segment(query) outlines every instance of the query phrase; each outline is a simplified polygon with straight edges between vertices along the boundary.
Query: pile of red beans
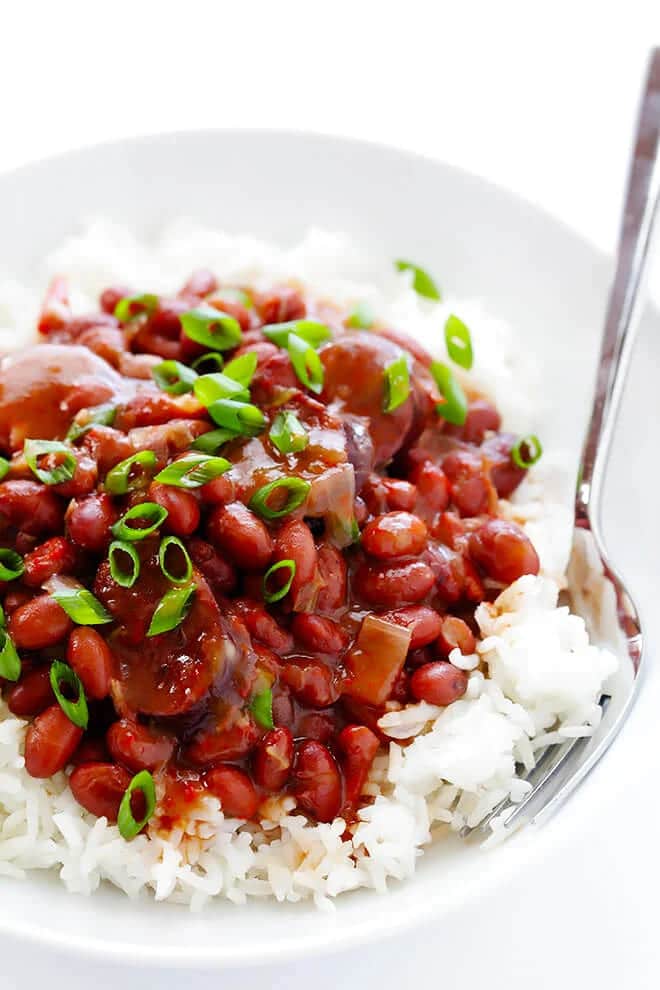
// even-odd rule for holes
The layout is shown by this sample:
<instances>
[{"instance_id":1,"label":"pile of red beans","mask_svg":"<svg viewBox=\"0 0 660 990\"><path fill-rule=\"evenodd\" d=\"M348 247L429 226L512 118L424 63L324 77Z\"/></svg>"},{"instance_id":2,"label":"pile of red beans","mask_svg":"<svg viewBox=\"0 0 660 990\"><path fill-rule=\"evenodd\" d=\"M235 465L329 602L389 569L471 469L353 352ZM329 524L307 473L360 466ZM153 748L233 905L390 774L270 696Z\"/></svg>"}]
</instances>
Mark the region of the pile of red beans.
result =
<instances>
[{"instance_id":1,"label":"pile of red beans","mask_svg":"<svg viewBox=\"0 0 660 990\"><path fill-rule=\"evenodd\" d=\"M492 404L472 394L462 426L444 422L428 355L414 342L388 328L348 329L345 313L284 286L267 293L224 291L209 272L196 272L179 293L122 322L114 313L131 288L113 287L101 294L99 311L82 317L71 313L64 281L54 281L38 325L43 341L0 368L0 445L10 467L0 485L0 543L23 558L22 575L0 586L7 632L20 658L20 676L2 687L10 711L29 720L25 750L27 771L42 779L70 766L70 789L84 809L116 822L121 800L135 773L151 772L159 790L158 826L167 830L206 792L218 797L227 816L258 818L264 802L287 793L300 811L319 821L354 817L371 764L384 739L377 722L385 712L419 701L448 706L465 694L468 676L450 657L475 653L475 607L523 575L538 573L537 554L521 528L498 517L498 499L510 496L526 473L510 456L516 437L500 431L500 416ZM249 398L264 414L264 430L226 440L218 452L232 467L199 487L186 488L154 480L156 473L186 454L201 436L218 427L191 391L172 395L153 382L152 369L163 359L191 365L206 349L183 333L180 316L202 302L234 317L242 337L223 357L256 354ZM114 526L128 508L148 501L168 510L160 529L136 544L141 572L132 588L116 582L107 557ZM176 628L149 635L154 610L170 585L158 564L161 541L168 534L179 538L191 558L194 598ZM312 318L329 326L332 336L317 349L323 368L322 388L308 389L295 371L289 352L262 333L262 327ZM114 411L113 423L94 422L70 442L76 465L71 479L43 484L24 460L24 439L62 440L95 409L110 404ZM284 517L265 518L249 504L262 485L291 475L309 483L309 498ZM91 591L110 618L101 624L78 625L49 589L53 578L64 577ZM86 729L72 722L52 691L52 660L68 663L83 685L89 711ZM107 472L137 451L154 451L155 467L138 488L116 496L106 486ZM305 449L284 454L272 443L268 427L282 410L293 411L309 437ZM384 412L383 375L402 354L410 363L410 392L396 409ZM264 575L280 560L296 564L290 587L277 601L265 601Z\"/></svg>"}]
</instances>

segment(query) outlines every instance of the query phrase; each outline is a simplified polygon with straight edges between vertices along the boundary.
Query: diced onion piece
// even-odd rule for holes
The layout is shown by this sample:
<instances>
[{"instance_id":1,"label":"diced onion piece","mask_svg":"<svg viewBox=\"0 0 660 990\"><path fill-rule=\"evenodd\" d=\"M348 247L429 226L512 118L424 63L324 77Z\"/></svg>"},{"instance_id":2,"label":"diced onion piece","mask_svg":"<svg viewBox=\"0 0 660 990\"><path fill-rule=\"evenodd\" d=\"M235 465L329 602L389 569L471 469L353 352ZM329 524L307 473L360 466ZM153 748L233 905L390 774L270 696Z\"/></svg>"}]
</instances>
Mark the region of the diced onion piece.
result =
<instances>
[{"instance_id":1,"label":"diced onion piece","mask_svg":"<svg viewBox=\"0 0 660 990\"><path fill-rule=\"evenodd\" d=\"M370 614L364 617L356 642L347 656L347 667L349 675L344 691L348 695L368 704L381 705L389 698L405 663L412 634L410 629Z\"/></svg>"}]
</instances>

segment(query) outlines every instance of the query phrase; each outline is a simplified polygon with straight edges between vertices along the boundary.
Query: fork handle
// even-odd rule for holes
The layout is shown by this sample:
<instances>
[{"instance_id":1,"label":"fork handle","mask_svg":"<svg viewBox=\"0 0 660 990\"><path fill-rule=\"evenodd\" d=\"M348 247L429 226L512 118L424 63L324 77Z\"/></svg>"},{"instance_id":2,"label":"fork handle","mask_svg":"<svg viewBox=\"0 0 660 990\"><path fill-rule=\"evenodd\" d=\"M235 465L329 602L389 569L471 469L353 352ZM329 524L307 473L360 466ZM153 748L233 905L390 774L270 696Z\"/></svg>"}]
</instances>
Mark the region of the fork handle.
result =
<instances>
[{"instance_id":1,"label":"fork handle","mask_svg":"<svg viewBox=\"0 0 660 990\"><path fill-rule=\"evenodd\" d=\"M576 523L594 529L599 525L598 513L604 475L618 407L643 302L642 290L660 195L660 161L658 154L660 131L660 48L655 48L651 53L639 114L633 154L629 171L622 224L619 236L615 274L610 292L602 340L591 416L582 453L575 503Z\"/></svg>"}]
</instances>

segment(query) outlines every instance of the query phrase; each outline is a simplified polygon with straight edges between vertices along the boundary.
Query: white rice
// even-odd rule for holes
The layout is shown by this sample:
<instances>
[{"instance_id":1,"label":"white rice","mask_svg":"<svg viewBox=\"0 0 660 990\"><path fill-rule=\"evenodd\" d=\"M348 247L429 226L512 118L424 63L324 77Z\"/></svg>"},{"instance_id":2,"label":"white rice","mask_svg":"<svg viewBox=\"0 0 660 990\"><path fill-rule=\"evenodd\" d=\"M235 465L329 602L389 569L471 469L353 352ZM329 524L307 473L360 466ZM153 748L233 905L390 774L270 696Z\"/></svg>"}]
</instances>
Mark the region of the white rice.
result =
<instances>
[{"instance_id":1,"label":"white rice","mask_svg":"<svg viewBox=\"0 0 660 990\"><path fill-rule=\"evenodd\" d=\"M374 801L362 810L347 839L344 821L315 825L293 812L293 799L272 800L259 826L225 818L216 798L201 799L185 829L161 835L156 817L147 834L126 843L115 827L86 813L73 799L63 774L42 782L27 775L22 754L26 725L0 702L0 875L22 877L30 870L56 870L69 891L88 894L107 880L133 898L148 890L158 900L185 902L196 910L217 895L238 903L254 896L296 901L312 897L319 907L329 908L335 895L361 886L386 891L388 880L408 878L439 823L454 831L477 823L504 798L521 801L530 786L516 774L517 766L532 769L535 752L544 745L593 731L601 712L596 703L603 683L617 667L613 654L589 644L584 621L556 604L563 585L571 532L571 481L561 469L561 451L547 451L509 503L501 502L501 514L522 523L540 553L542 576L521 578L491 605L480 605L476 616L482 634L475 656L451 658L470 673L467 695L446 710L422 703L386 713L379 725L393 739L388 753L378 755L364 792ZM496 401L509 428L525 433L536 427L535 374L532 358L519 355L511 330L472 302L450 299L436 305L420 298L412 289L408 275L377 269L344 237L314 229L292 250L179 223L168 229L157 244L146 244L110 222L96 221L54 253L28 285L8 276L0 279L0 352L30 343L45 279L56 272L70 276L76 310L92 310L100 289L117 282L152 291L173 291L194 268L209 267L223 280L266 286L295 278L315 294L342 302L368 301L380 318L420 339L431 351L437 351L446 315L455 311L472 329L476 361L469 380ZM405 748L395 741L415 737Z\"/></svg>"}]
</instances>

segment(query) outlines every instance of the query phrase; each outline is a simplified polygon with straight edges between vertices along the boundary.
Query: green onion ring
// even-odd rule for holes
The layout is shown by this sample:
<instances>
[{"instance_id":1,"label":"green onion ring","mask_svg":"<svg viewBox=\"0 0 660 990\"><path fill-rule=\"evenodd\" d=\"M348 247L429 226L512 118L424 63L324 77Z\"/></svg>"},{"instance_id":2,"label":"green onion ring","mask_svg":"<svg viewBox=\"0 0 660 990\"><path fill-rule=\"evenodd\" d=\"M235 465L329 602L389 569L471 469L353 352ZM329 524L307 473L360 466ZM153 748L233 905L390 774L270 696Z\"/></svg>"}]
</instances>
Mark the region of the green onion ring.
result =
<instances>
[{"instance_id":1,"label":"green onion ring","mask_svg":"<svg viewBox=\"0 0 660 990\"><path fill-rule=\"evenodd\" d=\"M304 503L311 488L311 483L299 477L283 477L263 486L256 491L250 500L249 507L263 518L270 520L282 518L292 512ZM272 509L268 503L272 494L281 490L288 492L288 498L282 507L278 509Z\"/></svg>"},{"instance_id":2,"label":"green onion ring","mask_svg":"<svg viewBox=\"0 0 660 990\"><path fill-rule=\"evenodd\" d=\"M181 585L189 583L193 572L193 567L191 559L186 548L181 540L178 537L170 535L162 539L159 547L158 556L160 568L165 577L172 583L176 585ZM168 569L166 560L168 551L172 548L179 550L183 557L185 568L185 572L181 577L177 577Z\"/></svg>"},{"instance_id":3,"label":"green onion ring","mask_svg":"<svg viewBox=\"0 0 660 990\"><path fill-rule=\"evenodd\" d=\"M453 362L466 370L470 370L473 365L473 350L470 329L456 316L452 314L447 319L444 329L446 347L449 357Z\"/></svg>"},{"instance_id":4,"label":"green onion ring","mask_svg":"<svg viewBox=\"0 0 660 990\"><path fill-rule=\"evenodd\" d=\"M156 454L150 450L143 450L123 460L113 467L106 475L104 484L105 490L114 495L122 495L146 486L150 480L148 471L156 465ZM133 474L133 467L142 469Z\"/></svg>"},{"instance_id":5,"label":"green onion ring","mask_svg":"<svg viewBox=\"0 0 660 990\"><path fill-rule=\"evenodd\" d=\"M543 449L538 436L530 434L519 439L513 447L511 451L511 458L516 465L522 469L528 469L538 462L542 455ZM525 449L527 453L527 457L522 453Z\"/></svg>"},{"instance_id":6,"label":"green onion ring","mask_svg":"<svg viewBox=\"0 0 660 990\"><path fill-rule=\"evenodd\" d=\"M145 502L134 506L125 513L111 528L112 535L121 540L134 541L141 540L155 532L168 516L168 510L154 502ZM141 527L128 526L132 520L146 520L148 525Z\"/></svg>"},{"instance_id":7,"label":"green onion ring","mask_svg":"<svg viewBox=\"0 0 660 990\"><path fill-rule=\"evenodd\" d=\"M296 572L296 562L288 558L277 562L270 567L264 575L263 580L263 595L264 599L267 603L272 604L277 602L284 598L290 589ZM283 569L289 570L289 575L284 585L274 592L268 591L269 582L273 575Z\"/></svg>"},{"instance_id":8,"label":"green onion ring","mask_svg":"<svg viewBox=\"0 0 660 990\"><path fill-rule=\"evenodd\" d=\"M198 376L195 370L176 360L165 360L152 368L152 376L160 389L172 395L181 395L191 391Z\"/></svg>"},{"instance_id":9,"label":"green onion ring","mask_svg":"<svg viewBox=\"0 0 660 990\"><path fill-rule=\"evenodd\" d=\"M176 628L185 618L191 605L193 595L196 589L195 583L168 590L158 603L152 617L147 634L149 638L169 631Z\"/></svg>"},{"instance_id":10,"label":"green onion ring","mask_svg":"<svg viewBox=\"0 0 660 990\"><path fill-rule=\"evenodd\" d=\"M24 453L25 459L33 473L46 485L56 485L70 480L74 475L77 464L76 458L71 449L63 443L58 441L37 440L27 439L24 444ZM43 469L38 466L40 457L51 454L64 454L64 461L49 469Z\"/></svg>"},{"instance_id":11,"label":"green onion ring","mask_svg":"<svg viewBox=\"0 0 660 990\"><path fill-rule=\"evenodd\" d=\"M122 540L113 540L109 546L108 555L109 566L112 578L120 586L126 588L132 588L139 576L141 563L137 550L133 544ZM120 565L119 559L122 554L127 556L131 562L131 571L123 570Z\"/></svg>"},{"instance_id":12,"label":"green onion ring","mask_svg":"<svg viewBox=\"0 0 660 990\"><path fill-rule=\"evenodd\" d=\"M24 564L23 559L20 554L9 548L0 548L0 581L11 581L20 577L24 571Z\"/></svg>"},{"instance_id":13,"label":"green onion ring","mask_svg":"<svg viewBox=\"0 0 660 990\"><path fill-rule=\"evenodd\" d=\"M51 664L50 673L50 684L57 701L64 712L72 723L82 729L87 728L89 718L87 701L83 685L79 677L69 665L61 661L56 660ZM64 696L60 686L62 682L74 690L76 695L75 701L71 701Z\"/></svg>"},{"instance_id":14,"label":"green onion ring","mask_svg":"<svg viewBox=\"0 0 660 990\"><path fill-rule=\"evenodd\" d=\"M211 456L200 453L187 453L174 461L156 475L155 481L165 484L187 489L194 489L202 486L223 474L231 468L231 463L223 457Z\"/></svg>"},{"instance_id":15,"label":"green onion ring","mask_svg":"<svg viewBox=\"0 0 660 990\"><path fill-rule=\"evenodd\" d=\"M156 805L156 795L155 786L152 774L147 770L142 770L132 778L121 800L117 820L118 829L122 837L126 840L131 840L140 833L154 813ZM131 797L135 791L140 791L143 795L145 803L145 814L139 821L134 818L131 805Z\"/></svg>"}]
</instances>

